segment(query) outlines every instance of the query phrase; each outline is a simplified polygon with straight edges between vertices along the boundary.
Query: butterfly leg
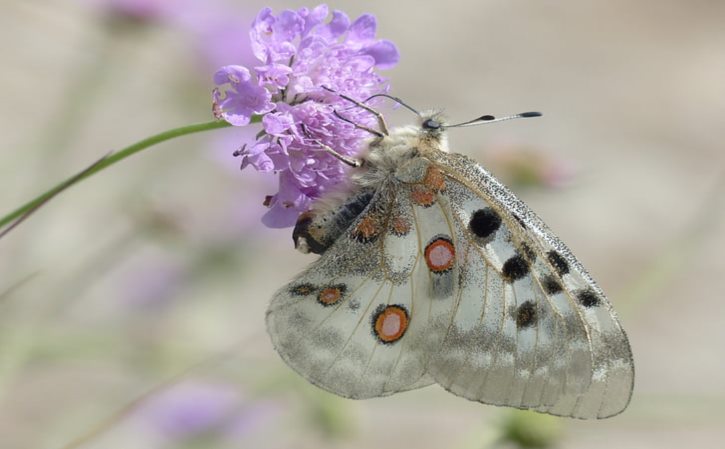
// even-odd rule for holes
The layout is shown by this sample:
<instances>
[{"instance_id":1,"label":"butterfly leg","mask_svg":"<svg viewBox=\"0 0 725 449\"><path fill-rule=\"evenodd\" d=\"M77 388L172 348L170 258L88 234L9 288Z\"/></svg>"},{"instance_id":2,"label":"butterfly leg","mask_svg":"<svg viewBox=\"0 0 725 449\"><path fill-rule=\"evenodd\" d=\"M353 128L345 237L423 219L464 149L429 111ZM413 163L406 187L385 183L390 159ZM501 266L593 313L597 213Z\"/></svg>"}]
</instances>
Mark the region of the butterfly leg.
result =
<instances>
[{"instance_id":1,"label":"butterfly leg","mask_svg":"<svg viewBox=\"0 0 725 449\"><path fill-rule=\"evenodd\" d=\"M348 157L337 152L333 149L325 145L320 143L320 147L329 154L335 157L342 162L352 167L357 168L362 166L362 162L363 161Z\"/></svg>"},{"instance_id":2,"label":"butterfly leg","mask_svg":"<svg viewBox=\"0 0 725 449\"><path fill-rule=\"evenodd\" d=\"M319 140L311 136L311 135L304 124L300 124L302 130L308 138L318 145L319 145L321 149L328 153L347 165L352 167L357 168L362 166L362 161L343 155L339 153L330 147L324 144Z\"/></svg>"},{"instance_id":3,"label":"butterfly leg","mask_svg":"<svg viewBox=\"0 0 725 449\"><path fill-rule=\"evenodd\" d=\"M381 112L365 104L346 95L337 92L327 87L321 86L326 90L333 93L363 109L373 114L377 119L381 131L377 131L354 123L335 112L335 115L339 118L353 124L359 129L363 129L378 137L382 137L385 135L389 135L388 127Z\"/></svg>"},{"instance_id":4,"label":"butterfly leg","mask_svg":"<svg viewBox=\"0 0 725 449\"><path fill-rule=\"evenodd\" d=\"M351 124L357 128L357 129L361 129L366 131L380 138L384 137L384 134L378 131L363 125L358 124L343 116L336 110L332 112L340 119Z\"/></svg>"}]
</instances>

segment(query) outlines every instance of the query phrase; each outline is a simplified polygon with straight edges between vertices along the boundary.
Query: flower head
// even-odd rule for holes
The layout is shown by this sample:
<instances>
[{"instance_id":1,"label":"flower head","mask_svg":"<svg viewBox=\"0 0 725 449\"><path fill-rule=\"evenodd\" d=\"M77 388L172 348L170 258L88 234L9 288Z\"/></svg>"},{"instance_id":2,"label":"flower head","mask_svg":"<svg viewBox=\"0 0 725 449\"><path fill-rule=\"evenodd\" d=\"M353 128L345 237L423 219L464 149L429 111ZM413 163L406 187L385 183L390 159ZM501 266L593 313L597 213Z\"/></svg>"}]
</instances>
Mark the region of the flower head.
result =
<instances>
[{"instance_id":1,"label":"flower head","mask_svg":"<svg viewBox=\"0 0 725 449\"><path fill-rule=\"evenodd\" d=\"M279 191L264 202L271 208L262 220L269 227L284 227L293 225L298 215L309 208L310 202L345 179L345 168L340 161L322 149L325 145L344 155L354 155L359 149L361 141L370 135L353 125L374 126L375 116L361 108L353 106L339 94L362 100L387 90L387 82L375 70L392 67L400 58L396 48L391 42L375 38L376 22L372 15L364 15L352 22L344 13L337 11L330 12L325 4L311 9L287 10L275 16L270 8L263 9L254 20L250 34L253 54L263 63L252 70L241 66L224 66L215 75L214 106L216 115L236 126L248 125L254 116L263 115L262 124L264 130L255 141L247 144L237 154L242 157L241 168L251 166L258 171L279 173ZM346 120L339 119L335 112L342 114Z\"/></svg>"}]
</instances>

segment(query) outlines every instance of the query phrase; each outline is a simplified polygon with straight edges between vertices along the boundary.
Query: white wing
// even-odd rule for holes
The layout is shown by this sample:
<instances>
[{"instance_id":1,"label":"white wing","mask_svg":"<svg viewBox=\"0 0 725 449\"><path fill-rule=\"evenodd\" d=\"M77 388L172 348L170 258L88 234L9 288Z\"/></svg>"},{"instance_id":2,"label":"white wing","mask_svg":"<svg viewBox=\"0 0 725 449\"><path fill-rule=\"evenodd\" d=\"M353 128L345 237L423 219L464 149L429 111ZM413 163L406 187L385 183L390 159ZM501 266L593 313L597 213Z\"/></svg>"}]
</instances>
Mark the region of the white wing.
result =
<instances>
[{"instance_id":1,"label":"white wing","mask_svg":"<svg viewBox=\"0 0 725 449\"><path fill-rule=\"evenodd\" d=\"M267 313L268 329L275 347L287 364L312 383L326 390L348 398L371 398L420 387L434 383L426 371L428 360L440 345L442 337L449 324L455 283L458 275L454 254L450 254L451 267L433 280L427 262L425 251L430 242L420 236L451 236L454 232L448 216L440 207L414 206L411 201L412 190L409 185L393 180L380 187L366 209L321 257L291 282L276 293ZM435 260L442 263L446 261L445 248L439 248Z\"/></svg>"},{"instance_id":2,"label":"white wing","mask_svg":"<svg viewBox=\"0 0 725 449\"><path fill-rule=\"evenodd\" d=\"M599 288L569 251L525 205L474 161L458 154L442 154L436 164L446 175L446 189L439 195L454 223L460 269L453 318L437 356L429 363L428 371L437 382L453 393L480 402L531 409L556 415L580 418L604 418L620 413L629 402L633 385L633 361L628 341L609 303Z\"/></svg>"},{"instance_id":3,"label":"white wing","mask_svg":"<svg viewBox=\"0 0 725 449\"><path fill-rule=\"evenodd\" d=\"M633 380L633 364L628 341L603 293L567 249L526 206L482 168L464 156L441 153L435 162L417 157L404 164L377 191L372 201L348 229L315 263L275 295L267 315L268 328L276 349L289 365L314 384L344 397L363 398L382 396L436 382L457 395L485 403L525 408L558 415L582 418L604 418L621 412L630 400Z\"/></svg>"}]
</instances>

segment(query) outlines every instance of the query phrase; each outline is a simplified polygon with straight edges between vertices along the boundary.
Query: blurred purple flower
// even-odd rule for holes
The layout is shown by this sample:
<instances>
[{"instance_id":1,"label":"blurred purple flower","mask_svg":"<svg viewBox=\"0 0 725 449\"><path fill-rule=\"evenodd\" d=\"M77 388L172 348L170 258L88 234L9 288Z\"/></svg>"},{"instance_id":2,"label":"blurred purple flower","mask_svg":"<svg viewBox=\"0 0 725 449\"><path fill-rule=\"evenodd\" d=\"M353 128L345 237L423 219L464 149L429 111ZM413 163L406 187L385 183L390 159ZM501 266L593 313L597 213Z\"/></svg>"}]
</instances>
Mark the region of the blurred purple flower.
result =
<instances>
[{"instance_id":1,"label":"blurred purple flower","mask_svg":"<svg viewBox=\"0 0 725 449\"><path fill-rule=\"evenodd\" d=\"M194 0L77 0L98 9L110 23L132 23L145 25L160 24L180 30L189 36L190 45L198 52L202 64L194 64L203 67L207 74L210 67L215 69L222 65L234 63L246 63L254 60L250 47L250 40L248 31L244 26L253 15L230 5L222 0L207 0L202 2Z\"/></svg>"},{"instance_id":2,"label":"blurred purple flower","mask_svg":"<svg viewBox=\"0 0 725 449\"><path fill-rule=\"evenodd\" d=\"M136 414L136 418L166 438L177 441L195 437L204 433L214 432L228 439L239 439L263 424L278 410L271 402L249 403L244 400L238 389L231 385L188 380L176 385L152 397Z\"/></svg>"},{"instance_id":3,"label":"blurred purple flower","mask_svg":"<svg viewBox=\"0 0 725 449\"><path fill-rule=\"evenodd\" d=\"M245 27L253 13L246 13L225 7L211 8L208 2L197 2L205 7L206 15L203 19L200 19L198 12L188 13L178 19L180 24L186 29L190 30L194 37L194 44L201 56L205 73L205 80L208 75L208 69L215 69L223 65L236 64L247 64L255 62L251 51L249 34Z\"/></svg>"},{"instance_id":4,"label":"blurred purple flower","mask_svg":"<svg viewBox=\"0 0 725 449\"><path fill-rule=\"evenodd\" d=\"M147 312L151 309L158 308L167 304L181 291L187 274L183 266L176 260L169 257L151 256L145 255L140 264L133 265L129 272L122 275L126 304L143 309Z\"/></svg>"},{"instance_id":5,"label":"blurred purple flower","mask_svg":"<svg viewBox=\"0 0 725 449\"><path fill-rule=\"evenodd\" d=\"M507 185L525 187L561 188L569 184L576 174L576 169L570 162L556 157L540 149L513 143L499 143L488 150L486 156L486 165L502 179Z\"/></svg>"},{"instance_id":6,"label":"blurred purple flower","mask_svg":"<svg viewBox=\"0 0 725 449\"><path fill-rule=\"evenodd\" d=\"M173 13L178 5L179 0L88 0L105 13L107 17L113 20L143 23L147 23L156 22L166 18Z\"/></svg>"},{"instance_id":7,"label":"blurred purple flower","mask_svg":"<svg viewBox=\"0 0 725 449\"><path fill-rule=\"evenodd\" d=\"M363 15L351 23L348 17L339 11L330 12L325 4L312 9L286 10L275 16L269 8L263 9L254 21L250 33L253 54L264 64L254 68L256 81L251 78L251 71L241 66L224 66L215 74L214 107L217 116L236 126L248 124L254 115L264 115L262 122L264 130L254 142L244 146L238 153L242 158L241 168L251 166L261 172L279 173L279 191L265 202L270 208L262 221L268 227L285 227L293 225L298 215L309 208L311 201L340 183L345 177L345 167L340 161L323 150L322 145L327 146L344 155L353 155L359 150L361 141L370 135L352 125L374 126L376 117L361 108L353 106L337 94L344 94L362 101L375 94L387 91L387 82L374 70L392 67L399 59L398 51L392 42L375 38L376 22L372 15ZM351 123L334 116L336 111L341 112Z\"/></svg>"}]
</instances>

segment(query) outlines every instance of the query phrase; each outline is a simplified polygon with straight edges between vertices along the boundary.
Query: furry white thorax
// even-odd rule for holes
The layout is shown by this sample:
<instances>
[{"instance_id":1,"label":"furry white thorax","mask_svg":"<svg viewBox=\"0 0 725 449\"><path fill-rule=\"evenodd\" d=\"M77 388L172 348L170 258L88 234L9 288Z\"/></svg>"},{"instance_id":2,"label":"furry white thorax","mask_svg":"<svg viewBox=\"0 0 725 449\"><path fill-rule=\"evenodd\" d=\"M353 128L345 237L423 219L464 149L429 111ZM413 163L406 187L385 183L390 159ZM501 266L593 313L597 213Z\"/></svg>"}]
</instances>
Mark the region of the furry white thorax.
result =
<instances>
[{"instance_id":1,"label":"furry white thorax","mask_svg":"<svg viewBox=\"0 0 725 449\"><path fill-rule=\"evenodd\" d=\"M328 192L314 201L311 210L320 215L330 214L337 210L350 196L364 188L378 187L402 165L406 162L420 156L429 156L437 152L448 152L447 135L444 130L427 130L420 125L427 118L440 118L440 113L435 112L421 114L420 123L395 128L391 129L389 135L370 139L366 144L365 150L361 152L359 157L364 162L360 168L351 168L348 180L340 185L334 190Z\"/></svg>"},{"instance_id":2,"label":"furry white thorax","mask_svg":"<svg viewBox=\"0 0 725 449\"><path fill-rule=\"evenodd\" d=\"M416 157L423 156L431 156L437 152L448 152L447 137L446 133L440 129L433 132L425 129L419 125L410 125L392 129L389 135L371 140L366 150L361 156L364 162L361 170L352 172L352 180L354 185L361 187L368 187L378 185L399 168L404 163Z\"/></svg>"}]
</instances>

